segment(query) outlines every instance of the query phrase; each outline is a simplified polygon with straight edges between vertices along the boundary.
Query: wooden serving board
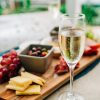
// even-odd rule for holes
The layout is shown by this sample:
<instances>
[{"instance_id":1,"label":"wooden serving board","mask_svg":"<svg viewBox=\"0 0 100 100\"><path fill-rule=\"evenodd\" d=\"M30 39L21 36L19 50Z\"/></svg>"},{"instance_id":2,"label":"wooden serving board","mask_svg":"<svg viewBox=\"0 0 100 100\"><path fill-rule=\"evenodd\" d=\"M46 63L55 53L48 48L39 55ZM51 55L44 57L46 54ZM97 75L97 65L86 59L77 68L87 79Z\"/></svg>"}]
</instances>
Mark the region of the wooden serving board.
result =
<instances>
[{"instance_id":1,"label":"wooden serving board","mask_svg":"<svg viewBox=\"0 0 100 100\"><path fill-rule=\"evenodd\" d=\"M41 95L37 95L25 96L16 96L14 91L10 90L6 90L5 87L5 86L7 83L0 85L0 98L2 98L5 100L42 100L53 92L58 88L64 84L68 81L69 81L69 73L67 73L63 75L57 76L59 75L54 74L54 66L60 61L57 59L53 59L52 64L50 65L48 70L42 75L40 76L42 77L47 80L46 81L45 85L42 87ZM93 62L97 59L100 58L100 50L97 55L88 57L82 57L82 59L80 61L80 67L75 70L75 75L79 74L80 72L86 68L89 64ZM0 99L1 100L3 99Z\"/></svg>"}]
</instances>

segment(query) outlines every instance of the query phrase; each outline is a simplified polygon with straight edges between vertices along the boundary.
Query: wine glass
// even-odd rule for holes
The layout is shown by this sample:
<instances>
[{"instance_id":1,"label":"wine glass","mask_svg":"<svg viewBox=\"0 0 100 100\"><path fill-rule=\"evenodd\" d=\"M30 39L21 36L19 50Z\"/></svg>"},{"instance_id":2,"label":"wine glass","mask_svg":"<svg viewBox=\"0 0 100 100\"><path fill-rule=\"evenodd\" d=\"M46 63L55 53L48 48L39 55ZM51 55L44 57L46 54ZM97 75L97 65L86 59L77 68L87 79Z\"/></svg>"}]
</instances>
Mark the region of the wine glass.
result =
<instances>
[{"instance_id":1,"label":"wine glass","mask_svg":"<svg viewBox=\"0 0 100 100\"><path fill-rule=\"evenodd\" d=\"M67 91L61 94L58 100L84 100L84 98L80 95L76 93L73 92L73 83L74 69L76 65L80 59L83 54L84 50L85 42L85 15L83 14L76 14L72 17L68 16L70 15L65 14L63 15L62 13L59 27L59 32L58 39L61 52L61 53L69 68L70 72L70 90L68 93Z\"/></svg>"}]
</instances>

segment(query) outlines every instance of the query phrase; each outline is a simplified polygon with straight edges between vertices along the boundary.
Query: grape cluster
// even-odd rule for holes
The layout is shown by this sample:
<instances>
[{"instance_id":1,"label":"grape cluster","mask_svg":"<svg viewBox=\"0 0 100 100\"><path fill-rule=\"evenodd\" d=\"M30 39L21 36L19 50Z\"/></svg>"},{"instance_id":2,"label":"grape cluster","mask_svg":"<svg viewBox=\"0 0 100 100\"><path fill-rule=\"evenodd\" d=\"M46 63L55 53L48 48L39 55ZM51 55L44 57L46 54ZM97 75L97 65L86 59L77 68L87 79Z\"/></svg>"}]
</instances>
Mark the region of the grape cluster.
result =
<instances>
[{"instance_id":1,"label":"grape cluster","mask_svg":"<svg viewBox=\"0 0 100 100\"><path fill-rule=\"evenodd\" d=\"M2 83L9 80L12 76L13 77L17 75L21 65L20 60L18 57L17 52L15 50L11 50L10 52L5 54L2 56L2 60L0 62L0 83Z\"/></svg>"},{"instance_id":2,"label":"grape cluster","mask_svg":"<svg viewBox=\"0 0 100 100\"><path fill-rule=\"evenodd\" d=\"M48 50L46 48L38 47L33 47L32 49L28 51L28 55L32 56L43 57L47 55L48 54Z\"/></svg>"}]
</instances>

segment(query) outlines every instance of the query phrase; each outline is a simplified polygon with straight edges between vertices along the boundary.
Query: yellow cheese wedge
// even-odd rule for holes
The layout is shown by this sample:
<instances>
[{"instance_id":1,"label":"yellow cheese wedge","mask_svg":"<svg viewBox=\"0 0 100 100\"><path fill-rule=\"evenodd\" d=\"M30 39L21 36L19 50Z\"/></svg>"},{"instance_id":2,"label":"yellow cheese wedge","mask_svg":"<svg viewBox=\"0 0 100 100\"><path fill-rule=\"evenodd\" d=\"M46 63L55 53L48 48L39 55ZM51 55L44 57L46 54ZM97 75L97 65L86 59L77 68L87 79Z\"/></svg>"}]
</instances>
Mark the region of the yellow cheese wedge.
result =
<instances>
[{"instance_id":1,"label":"yellow cheese wedge","mask_svg":"<svg viewBox=\"0 0 100 100\"><path fill-rule=\"evenodd\" d=\"M29 95L36 94L40 94L41 89L40 86L41 85L32 85L30 86L26 89L26 90L22 92L20 91L16 91L16 95Z\"/></svg>"},{"instance_id":2,"label":"yellow cheese wedge","mask_svg":"<svg viewBox=\"0 0 100 100\"><path fill-rule=\"evenodd\" d=\"M5 87L8 89L21 91L23 91L28 87L21 87L17 85L12 84L14 85L10 84L9 84Z\"/></svg>"},{"instance_id":3,"label":"yellow cheese wedge","mask_svg":"<svg viewBox=\"0 0 100 100\"><path fill-rule=\"evenodd\" d=\"M18 86L23 87L28 87L31 83L32 85L32 80L29 78L22 77L20 76L16 76L18 77L11 78L9 82L9 84Z\"/></svg>"},{"instance_id":4,"label":"yellow cheese wedge","mask_svg":"<svg viewBox=\"0 0 100 100\"><path fill-rule=\"evenodd\" d=\"M32 79L33 82L42 86L43 86L43 83L45 83L45 80L37 76L27 72L23 72L22 71L21 76L24 77Z\"/></svg>"},{"instance_id":5,"label":"yellow cheese wedge","mask_svg":"<svg viewBox=\"0 0 100 100\"><path fill-rule=\"evenodd\" d=\"M47 82L42 78L33 74L27 72L23 72L20 74L24 77L29 77L33 78L33 77L39 80L43 83Z\"/></svg>"}]
</instances>

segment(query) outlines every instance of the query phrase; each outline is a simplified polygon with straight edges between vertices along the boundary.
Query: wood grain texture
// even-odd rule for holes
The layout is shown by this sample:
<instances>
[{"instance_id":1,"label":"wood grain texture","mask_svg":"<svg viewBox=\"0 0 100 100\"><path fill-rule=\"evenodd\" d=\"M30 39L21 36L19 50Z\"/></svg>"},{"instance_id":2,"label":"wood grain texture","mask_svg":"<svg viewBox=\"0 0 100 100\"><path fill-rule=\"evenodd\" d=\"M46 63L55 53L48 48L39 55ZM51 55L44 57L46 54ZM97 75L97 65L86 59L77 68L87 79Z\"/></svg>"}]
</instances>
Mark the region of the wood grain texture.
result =
<instances>
[{"instance_id":1,"label":"wood grain texture","mask_svg":"<svg viewBox=\"0 0 100 100\"><path fill-rule=\"evenodd\" d=\"M52 64L50 65L48 70L42 75L40 76L42 77L47 80L46 81L45 85L42 87L41 94L42 95L38 95L24 96L16 96L14 91L8 90L5 89L5 86L7 83L0 85L0 98L2 98L6 100L42 100L53 92L58 88L60 87L68 81L69 81L69 73L63 74L65 75L58 76L55 74L54 73L54 66L60 61L57 59L53 59ZM93 62L97 59L100 58L100 49L99 52L97 55L88 57L82 57L82 59L80 61L80 67L74 71L75 75L79 74L79 73L85 69L87 67L88 67L89 64Z\"/></svg>"}]
</instances>

